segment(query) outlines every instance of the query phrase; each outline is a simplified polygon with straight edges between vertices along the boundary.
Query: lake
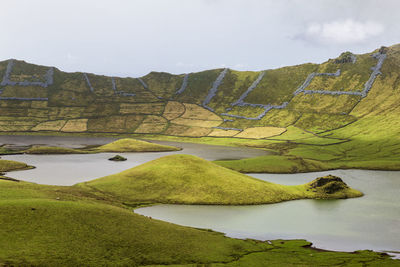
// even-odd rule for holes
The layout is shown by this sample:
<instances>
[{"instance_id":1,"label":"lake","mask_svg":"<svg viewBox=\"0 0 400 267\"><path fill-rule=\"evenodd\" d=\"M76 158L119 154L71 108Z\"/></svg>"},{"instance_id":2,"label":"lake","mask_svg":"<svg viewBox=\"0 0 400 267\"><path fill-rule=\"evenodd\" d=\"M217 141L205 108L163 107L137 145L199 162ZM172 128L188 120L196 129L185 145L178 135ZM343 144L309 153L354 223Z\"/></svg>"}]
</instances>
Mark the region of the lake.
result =
<instances>
[{"instance_id":1,"label":"lake","mask_svg":"<svg viewBox=\"0 0 400 267\"><path fill-rule=\"evenodd\" d=\"M139 214L182 225L210 229L224 233L228 236L239 238L252 238L262 240L303 238L311 241L316 247L330 250L349 251L361 249L371 249L379 251L400 251L400 245L400 172L356 170L337 170L333 171L295 174L248 174L256 178L272 182L290 185L306 183L320 176L331 174L339 176L349 185L365 193L365 197L342 200L299 200L267 205L243 206L177 205L160 205L134 210ZM36 169L7 173L11 177L40 184L69 185L90 180L125 170L165 155L180 153L196 155L211 160L227 158L236 159L264 155L269 152L248 148L240 148L195 144L157 141L157 143L175 145L183 148L183 151L152 153L118 153L129 159L124 162L114 162L106 160L116 153L65 155L9 155L1 158L21 161L37 167ZM22 146L31 144L60 145L71 147L81 147L86 145L103 144L115 140L111 138L94 138L18 136L0 136L0 143L14 144Z\"/></svg>"},{"instance_id":2,"label":"lake","mask_svg":"<svg viewBox=\"0 0 400 267\"><path fill-rule=\"evenodd\" d=\"M123 153L76 154L62 155L30 155L26 154L2 156L2 159L20 161L36 167L35 169L7 173L7 176L22 180L41 184L56 185L72 185L81 182L87 181L108 175L117 173L163 156L175 154L189 154L198 156L209 160L228 159L237 159L260 156L269 154L270 152L262 150L250 148L227 147L223 146L173 142L165 141L150 141L156 143L176 146L183 148L181 151L165 152ZM12 144L16 146L26 146L35 144L70 147L77 148L89 145L102 145L116 140L115 138L79 137L30 136L0 136L0 144ZM117 154L127 157L127 161L119 162L107 160Z\"/></svg>"},{"instance_id":3,"label":"lake","mask_svg":"<svg viewBox=\"0 0 400 267\"><path fill-rule=\"evenodd\" d=\"M165 221L187 226L211 229L222 232L231 237L242 238L250 238L262 240L283 239L306 239L312 242L317 248L342 251L352 251L362 249L371 249L381 251L400 251L400 245L400 172L356 170L335 170L334 171L294 174L248 174L254 177L264 180L283 184L292 185L306 183L317 177L329 174L340 176L349 185L364 192L365 196L358 198L339 200L298 200L266 205L248 206L161 205L136 209L136 213Z\"/></svg>"}]
</instances>

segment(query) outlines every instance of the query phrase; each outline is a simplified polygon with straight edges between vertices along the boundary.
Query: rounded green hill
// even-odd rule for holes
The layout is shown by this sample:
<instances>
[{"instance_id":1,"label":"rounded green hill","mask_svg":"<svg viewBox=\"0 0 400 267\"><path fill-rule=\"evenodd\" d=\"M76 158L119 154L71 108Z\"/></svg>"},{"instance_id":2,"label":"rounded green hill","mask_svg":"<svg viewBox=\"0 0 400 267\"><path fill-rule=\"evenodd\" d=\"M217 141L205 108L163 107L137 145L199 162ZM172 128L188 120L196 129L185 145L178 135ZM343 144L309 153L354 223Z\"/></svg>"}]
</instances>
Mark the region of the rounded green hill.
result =
<instances>
[{"instance_id":1,"label":"rounded green hill","mask_svg":"<svg viewBox=\"0 0 400 267\"><path fill-rule=\"evenodd\" d=\"M171 155L160 158L123 172L80 184L78 185L91 188L117 198L124 202L133 204L142 203L173 203L196 204L211 204L236 205L253 204L274 203L289 200L309 198L342 198L362 196L362 193L344 185L339 186L340 190L329 192L321 190L311 184L292 186L281 185L263 181L225 168L195 156L187 155ZM330 181L335 183L339 181Z\"/></svg>"},{"instance_id":2,"label":"rounded green hill","mask_svg":"<svg viewBox=\"0 0 400 267\"><path fill-rule=\"evenodd\" d=\"M95 148L94 151L99 152L156 152L173 151L177 151L182 149L176 147L165 145L157 144L145 141L138 140L130 138L123 138L125 139L120 139L105 145Z\"/></svg>"}]
</instances>

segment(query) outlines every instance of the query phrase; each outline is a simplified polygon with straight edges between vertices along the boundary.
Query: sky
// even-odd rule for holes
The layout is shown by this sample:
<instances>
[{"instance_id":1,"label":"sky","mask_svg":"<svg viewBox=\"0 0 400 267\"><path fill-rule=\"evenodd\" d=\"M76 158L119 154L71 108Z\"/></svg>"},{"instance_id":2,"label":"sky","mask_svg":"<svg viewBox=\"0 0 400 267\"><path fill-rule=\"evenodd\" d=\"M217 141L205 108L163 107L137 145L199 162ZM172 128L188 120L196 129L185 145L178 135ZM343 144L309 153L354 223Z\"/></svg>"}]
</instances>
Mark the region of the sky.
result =
<instances>
[{"instance_id":1,"label":"sky","mask_svg":"<svg viewBox=\"0 0 400 267\"><path fill-rule=\"evenodd\" d=\"M130 77L140 77L152 71L159 71L179 74L225 67L237 70L262 70L310 62L319 63L338 56L346 50L358 54L369 52L383 45L388 46L400 43L400 0L133 0L0 0L0 60L14 58L41 65L54 66L64 71L72 72L77 71L113 76Z\"/></svg>"}]
</instances>

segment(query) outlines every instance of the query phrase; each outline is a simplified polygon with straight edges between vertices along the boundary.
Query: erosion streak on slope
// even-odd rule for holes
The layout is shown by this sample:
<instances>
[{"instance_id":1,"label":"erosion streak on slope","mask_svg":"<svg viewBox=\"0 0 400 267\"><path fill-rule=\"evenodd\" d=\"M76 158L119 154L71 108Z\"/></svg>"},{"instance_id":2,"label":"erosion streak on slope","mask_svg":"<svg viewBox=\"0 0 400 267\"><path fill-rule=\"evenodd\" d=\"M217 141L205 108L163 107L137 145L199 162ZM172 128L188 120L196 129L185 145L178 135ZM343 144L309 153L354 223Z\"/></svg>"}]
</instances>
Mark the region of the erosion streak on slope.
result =
<instances>
[{"instance_id":1,"label":"erosion streak on slope","mask_svg":"<svg viewBox=\"0 0 400 267\"><path fill-rule=\"evenodd\" d=\"M238 115L235 115L227 113L223 113L220 115L236 118L238 118L250 120L259 120L263 118L271 109L281 109L286 108L289 102L285 102L281 105L274 105L266 104L268 105L256 104L244 103L241 105L238 106L246 106L259 107L264 108L264 111L261 113L256 117L246 117Z\"/></svg>"},{"instance_id":2,"label":"erosion streak on slope","mask_svg":"<svg viewBox=\"0 0 400 267\"><path fill-rule=\"evenodd\" d=\"M113 76L111 79L112 84L112 88L114 92L117 92L116 86L115 79Z\"/></svg>"},{"instance_id":3,"label":"erosion streak on slope","mask_svg":"<svg viewBox=\"0 0 400 267\"><path fill-rule=\"evenodd\" d=\"M4 74L2 82L0 84L2 86L8 86L6 85L15 86L15 85L22 86L38 86L42 87L47 88L48 86L53 84L53 77L54 71L53 67L50 67L48 71L46 72L45 77L46 82L38 82L40 81L32 82L26 81L18 82L10 81L10 77L14 64L14 60L10 59L7 66L5 74Z\"/></svg>"},{"instance_id":4,"label":"erosion streak on slope","mask_svg":"<svg viewBox=\"0 0 400 267\"><path fill-rule=\"evenodd\" d=\"M163 100L164 98L159 96L153 92L153 91L149 89L148 85L140 78L137 78L140 83L141 83L143 87L155 97L158 99Z\"/></svg>"},{"instance_id":5,"label":"erosion streak on slope","mask_svg":"<svg viewBox=\"0 0 400 267\"><path fill-rule=\"evenodd\" d=\"M141 84L142 84L145 89L148 89L148 85L140 78L137 78Z\"/></svg>"},{"instance_id":6,"label":"erosion streak on slope","mask_svg":"<svg viewBox=\"0 0 400 267\"><path fill-rule=\"evenodd\" d=\"M248 94L254 90L260 82L264 76L266 72L267 71L262 71L257 78L246 91L247 92L243 93L237 101L231 104L231 106L234 106L242 104L244 99L248 96Z\"/></svg>"},{"instance_id":7,"label":"erosion streak on slope","mask_svg":"<svg viewBox=\"0 0 400 267\"><path fill-rule=\"evenodd\" d=\"M369 79L364 85L363 91L336 91L314 90L306 90L306 89L312 80L315 76L333 76L337 77L340 76L340 69L335 73L311 73L307 78L305 82L295 91L294 96L300 93L309 94L319 94L342 95L358 95L362 97L362 98L366 97L372 86L377 76L377 75L381 74L380 70L386 57L386 54L379 52L370 55L378 60L377 64L372 68L373 72L370 75Z\"/></svg>"},{"instance_id":8,"label":"erosion streak on slope","mask_svg":"<svg viewBox=\"0 0 400 267\"><path fill-rule=\"evenodd\" d=\"M214 96L215 96L219 86L222 82L228 70L226 67L219 75L216 80L215 80L211 89L210 89L208 94L204 100L202 104L203 107L213 112L215 110L208 106L208 105Z\"/></svg>"},{"instance_id":9,"label":"erosion streak on slope","mask_svg":"<svg viewBox=\"0 0 400 267\"><path fill-rule=\"evenodd\" d=\"M265 116L267 112L268 112L272 109L282 109L286 107L288 103L289 102L285 102L281 105L276 105L266 104L268 105L260 104L256 104L244 102L244 100L250 92L254 90L260 82L264 76L266 72L267 71L263 71L244 93L241 96L237 101L231 104L231 106L244 106L259 107L264 109L265 110L256 117L248 117L226 113L222 113L221 115L226 116L250 120L259 120Z\"/></svg>"},{"instance_id":10,"label":"erosion streak on slope","mask_svg":"<svg viewBox=\"0 0 400 267\"><path fill-rule=\"evenodd\" d=\"M378 60L377 66L373 67L373 71L369 79L365 84L362 97L366 97L372 87L373 84L377 76L377 75L381 74L380 70L387 55L384 53L378 52L371 55Z\"/></svg>"},{"instance_id":11,"label":"erosion streak on slope","mask_svg":"<svg viewBox=\"0 0 400 267\"><path fill-rule=\"evenodd\" d=\"M112 88L116 95L125 96L134 96L137 94L131 93L127 93L123 91L118 91L116 85L115 79L113 76L111 81L112 83Z\"/></svg>"},{"instance_id":12,"label":"erosion streak on slope","mask_svg":"<svg viewBox=\"0 0 400 267\"><path fill-rule=\"evenodd\" d=\"M324 76L339 77L341 73L341 70L339 69L335 72L337 73L316 73L314 72L308 75L308 76L304 82L294 93L295 96L302 92L306 91L305 90L310 84L314 78L314 77L319 76ZM321 91L323 91L322 89Z\"/></svg>"},{"instance_id":13,"label":"erosion streak on slope","mask_svg":"<svg viewBox=\"0 0 400 267\"><path fill-rule=\"evenodd\" d=\"M83 74L88 86L89 86L91 92L94 92L94 88L92 86L88 77L86 73L83 73Z\"/></svg>"},{"instance_id":14,"label":"erosion streak on slope","mask_svg":"<svg viewBox=\"0 0 400 267\"><path fill-rule=\"evenodd\" d=\"M180 88L175 94L176 95L178 95L184 92L187 87L188 82L189 74L185 74L184 78L183 79L182 84Z\"/></svg>"},{"instance_id":15,"label":"erosion streak on slope","mask_svg":"<svg viewBox=\"0 0 400 267\"><path fill-rule=\"evenodd\" d=\"M305 90L310 84L314 77L319 76L325 76L338 77L342 74L340 69L333 73L312 73L308 75L308 76L301 86L293 93L293 97L301 93L308 94L312 94L335 95L335 96L342 95L354 95L359 96L363 98L367 96L377 76L377 75L381 74L380 70L386 57L386 53L377 52L371 55L378 60L377 64L372 68L372 72L362 91L337 91L315 90ZM281 105L272 105L254 104L243 102L242 94L240 99L231 105L234 106L244 106L259 107L264 108L264 111L256 117L247 117L225 113L220 114L226 116L250 120L259 120L265 116L271 109L281 109L285 108L291 102L285 102ZM244 93L246 94L250 89L253 85L258 79L249 87L249 89Z\"/></svg>"}]
</instances>

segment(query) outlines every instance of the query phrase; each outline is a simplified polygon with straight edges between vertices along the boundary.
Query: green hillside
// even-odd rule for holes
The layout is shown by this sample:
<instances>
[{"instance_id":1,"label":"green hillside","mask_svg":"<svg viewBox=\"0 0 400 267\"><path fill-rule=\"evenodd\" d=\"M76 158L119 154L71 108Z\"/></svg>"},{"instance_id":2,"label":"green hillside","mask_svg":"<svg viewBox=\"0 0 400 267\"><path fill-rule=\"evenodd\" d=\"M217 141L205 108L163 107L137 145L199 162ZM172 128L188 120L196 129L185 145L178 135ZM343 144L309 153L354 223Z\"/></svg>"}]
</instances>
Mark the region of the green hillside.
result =
<instances>
[{"instance_id":1,"label":"green hillside","mask_svg":"<svg viewBox=\"0 0 400 267\"><path fill-rule=\"evenodd\" d=\"M295 186L286 186L262 181L219 166L195 156L185 155L169 155L122 172L80 184L82 188L92 189L96 192L115 197L122 202L134 205L145 203L169 203L192 204L223 204L238 205L251 204L274 203L289 200L309 198L323 199L357 197L362 196L361 192L348 187L340 181L333 180L328 177L326 183L334 183L339 182L338 189L331 192L326 191L321 187L315 187L315 183Z\"/></svg>"},{"instance_id":2,"label":"green hillside","mask_svg":"<svg viewBox=\"0 0 400 267\"><path fill-rule=\"evenodd\" d=\"M398 260L391 260L388 255L370 251L359 251L355 253L334 252L312 249L311 243L301 240L263 242L259 241L227 238L222 234L207 230L203 230L180 226L137 215L110 196L98 197L90 191L74 186L69 187L40 185L26 182L0 179L0 266L132 266L181 264L187 266L202 264L209 266L232 266L264 266L268 264L295 266L301 264L307 266L315 266L323 264L331 266L358 266L366 262L374 266L399 266Z\"/></svg>"},{"instance_id":3,"label":"green hillside","mask_svg":"<svg viewBox=\"0 0 400 267\"><path fill-rule=\"evenodd\" d=\"M186 141L250 146L273 150L278 154L273 157L259 158L240 162L220 162L225 166L244 172L253 171L293 172L339 168L400 169L399 158L400 141L398 137L400 133L399 120L400 106L400 44L389 47L382 47L370 53L358 55L346 52L321 64L306 64L256 72L221 69L178 75L156 72L152 72L142 78L127 78L109 77L83 73L66 73L52 67L39 66L16 60L0 61L0 133L89 135L110 134L125 136L141 136ZM279 157L288 163L281 168L270 168L270 163Z\"/></svg>"},{"instance_id":4,"label":"green hillside","mask_svg":"<svg viewBox=\"0 0 400 267\"><path fill-rule=\"evenodd\" d=\"M92 149L97 152L156 152L173 151L177 151L181 149L176 147L166 145L162 145L128 138L123 138L125 139L120 139L110 143Z\"/></svg>"}]
</instances>

